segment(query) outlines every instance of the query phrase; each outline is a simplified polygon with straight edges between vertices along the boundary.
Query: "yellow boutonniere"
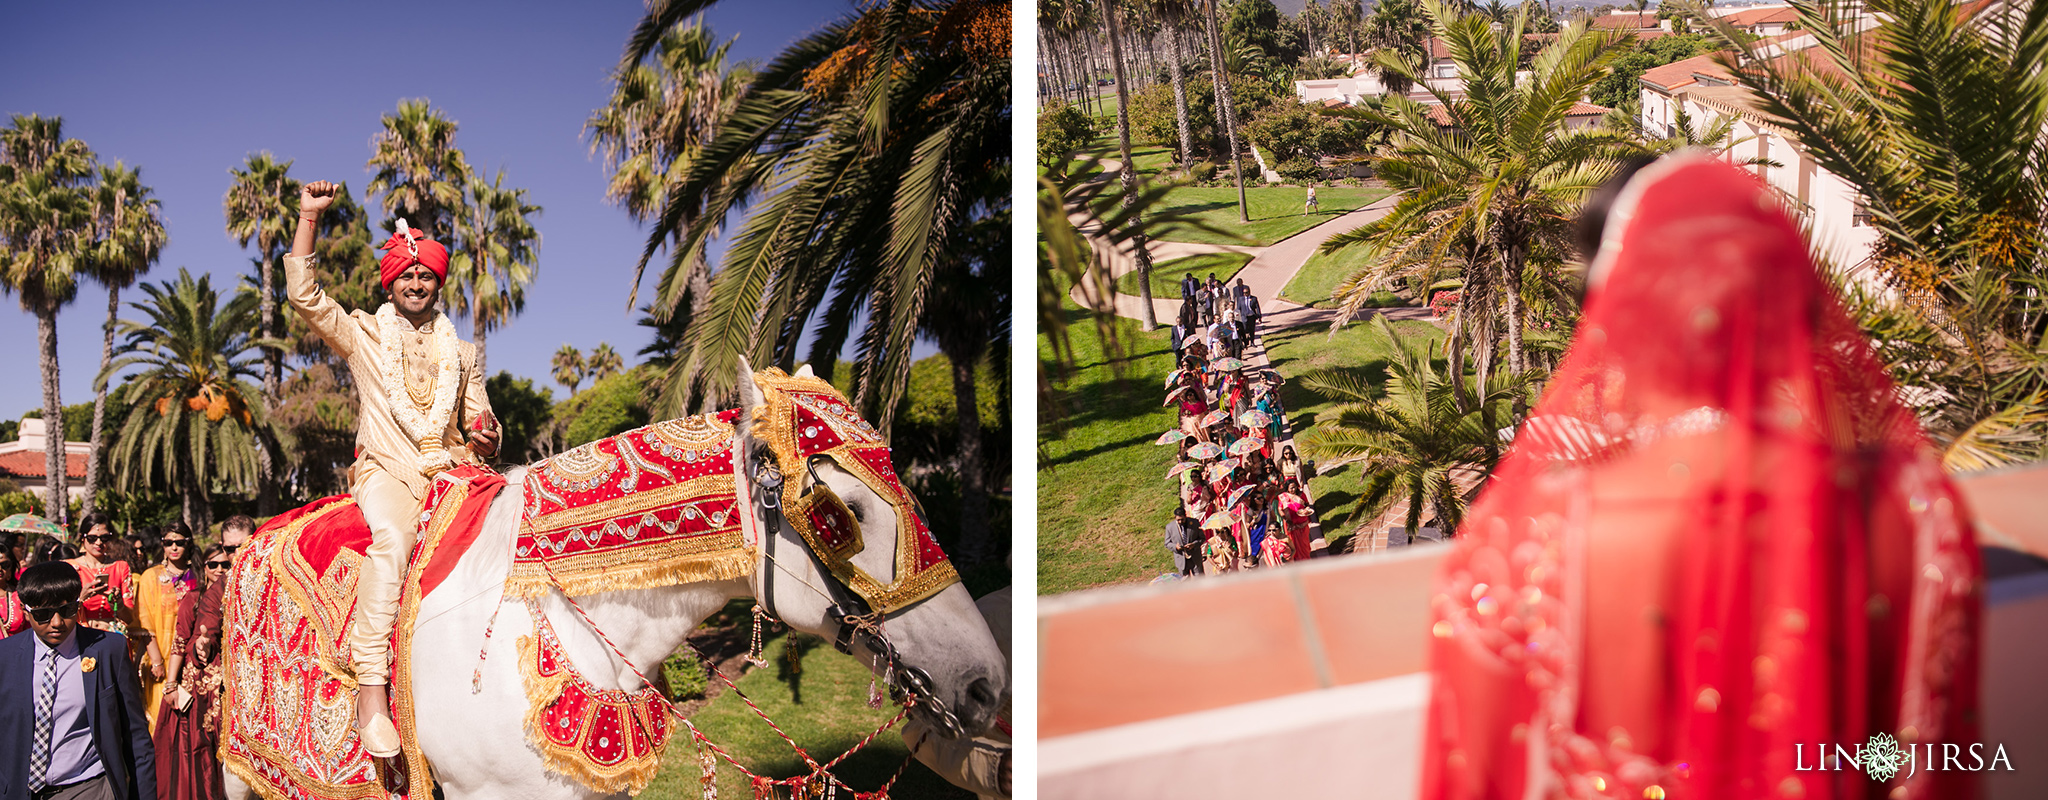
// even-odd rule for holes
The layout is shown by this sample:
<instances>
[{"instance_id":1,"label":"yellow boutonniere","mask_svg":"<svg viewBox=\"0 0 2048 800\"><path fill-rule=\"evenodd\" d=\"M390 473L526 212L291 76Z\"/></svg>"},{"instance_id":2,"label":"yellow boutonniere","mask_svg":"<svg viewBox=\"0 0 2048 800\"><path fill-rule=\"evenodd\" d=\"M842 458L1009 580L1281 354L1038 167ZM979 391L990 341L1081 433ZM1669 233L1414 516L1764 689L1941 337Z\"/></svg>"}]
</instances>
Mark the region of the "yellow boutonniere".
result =
<instances>
[{"instance_id":1,"label":"yellow boutonniere","mask_svg":"<svg viewBox=\"0 0 2048 800\"><path fill-rule=\"evenodd\" d=\"M86 657L81 659L81 671L84 673L91 673L96 667L96 659L92 657Z\"/></svg>"}]
</instances>

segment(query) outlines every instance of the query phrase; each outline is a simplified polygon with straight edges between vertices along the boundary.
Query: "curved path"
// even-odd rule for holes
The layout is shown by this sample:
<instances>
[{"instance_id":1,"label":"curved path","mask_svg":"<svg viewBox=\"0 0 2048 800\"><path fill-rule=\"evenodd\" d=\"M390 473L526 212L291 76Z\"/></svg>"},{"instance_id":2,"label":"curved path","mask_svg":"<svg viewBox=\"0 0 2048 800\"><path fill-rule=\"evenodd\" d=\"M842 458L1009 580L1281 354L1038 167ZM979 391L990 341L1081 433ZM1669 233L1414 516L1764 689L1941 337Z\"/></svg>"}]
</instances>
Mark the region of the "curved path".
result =
<instances>
[{"instance_id":1,"label":"curved path","mask_svg":"<svg viewBox=\"0 0 2048 800\"><path fill-rule=\"evenodd\" d=\"M1253 259L1236 274L1258 300L1262 315L1254 344L1245 350L1244 360L1254 367L1266 367L1270 362L1264 344L1265 334L1304 325L1330 322L1336 318L1337 311L1301 305L1281 298L1280 293L1327 239L1384 217L1400 197L1396 193L1268 246L1252 246L1150 241L1146 247L1155 265L1171 259L1206 253L1231 252L1253 254ZM1100 227L1084 224L1085 215L1073 215L1071 219L1101 255L1114 278L1136 270L1135 246L1128 242L1118 245L1096 235ZM1119 293L1114 297L1117 315L1142 320L1143 299L1137 295ZM1154 298L1154 321L1172 325L1182 300ZM1394 319L1426 319L1431 314L1427 308L1374 309L1368 313L1383 313ZM1327 546L1318 519L1311 523L1312 552L1316 558L1325 555ZM1292 422L1283 415L1279 446L1294 446ZM1117 160L1104 160L1102 180L1113 180L1124 165ZM1075 302L1086 308L1091 305L1079 284L1070 291Z\"/></svg>"}]
</instances>

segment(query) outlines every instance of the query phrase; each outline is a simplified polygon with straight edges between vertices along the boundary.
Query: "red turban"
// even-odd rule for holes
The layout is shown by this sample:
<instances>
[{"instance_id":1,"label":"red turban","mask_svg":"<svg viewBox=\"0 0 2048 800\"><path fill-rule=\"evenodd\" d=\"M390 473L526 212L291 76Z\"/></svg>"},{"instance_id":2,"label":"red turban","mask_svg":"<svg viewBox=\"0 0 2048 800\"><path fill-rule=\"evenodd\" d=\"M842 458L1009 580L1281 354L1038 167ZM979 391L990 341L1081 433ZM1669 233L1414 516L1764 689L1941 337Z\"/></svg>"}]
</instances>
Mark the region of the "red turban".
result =
<instances>
[{"instance_id":1,"label":"red turban","mask_svg":"<svg viewBox=\"0 0 2048 800\"><path fill-rule=\"evenodd\" d=\"M416 263L423 265L433 272L445 283L447 278L449 258L447 250L443 245L427 239L417 231L413 231L413 243L417 248L417 256L413 256L404 233L396 233L380 248L388 251L380 259L380 285L386 288L402 273Z\"/></svg>"}]
</instances>

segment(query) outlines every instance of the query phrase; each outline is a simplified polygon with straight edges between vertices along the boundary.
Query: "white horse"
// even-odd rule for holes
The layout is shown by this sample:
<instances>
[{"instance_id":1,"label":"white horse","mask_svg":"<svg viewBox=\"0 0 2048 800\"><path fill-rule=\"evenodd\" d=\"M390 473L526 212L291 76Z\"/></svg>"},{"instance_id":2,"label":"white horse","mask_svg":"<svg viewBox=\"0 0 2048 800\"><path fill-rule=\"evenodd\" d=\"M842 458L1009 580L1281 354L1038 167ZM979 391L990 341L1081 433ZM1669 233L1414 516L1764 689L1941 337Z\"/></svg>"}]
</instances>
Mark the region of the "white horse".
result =
<instances>
[{"instance_id":1,"label":"white horse","mask_svg":"<svg viewBox=\"0 0 2048 800\"><path fill-rule=\"evenodd\" d=\"M738 579L579 596L591 624L553 592L538 603L576 670L597 687L636 691L643 683L592 630L591 622L609 636L634 666L652 673L700 622L736 598L755 597L790 628L850 644L853 654L880 676L888 672L896 688L923 696L910 713L946 735L971 737L988 729L1008 697L1008 678L1001 652L964 586L957 583L884 619L885 640L844 631L833 610L846 588L825 570L784 516L769 503L761 552L751 575ZM507 474L509 484L493 502L477 538L440 586L422 601L413 633L414 684L395 688L414 697L417 739L446 798L591 798L605 796L544 767L540 752L528 742L523 720L528 707L517 657L517 640L536 631L525 603L503 596L524 501L521 466ZM871 576L892 575L898 547L915 547L897 539L896 509L852 473L822 459L812 465L811 476L841 497L856 516L868 544L852 561ZM749 436L747 421L763 397L747 364L741 364L743 410L734 445L750 465L768 454L768 445ZM472 676L494 612L497 620L481 668L480 691L472 692ZM671 735L670 758L689 751L689 731L678 723ZM249 787L229 772L229 797L248 797Z\"/></svg>"}]
</instances>

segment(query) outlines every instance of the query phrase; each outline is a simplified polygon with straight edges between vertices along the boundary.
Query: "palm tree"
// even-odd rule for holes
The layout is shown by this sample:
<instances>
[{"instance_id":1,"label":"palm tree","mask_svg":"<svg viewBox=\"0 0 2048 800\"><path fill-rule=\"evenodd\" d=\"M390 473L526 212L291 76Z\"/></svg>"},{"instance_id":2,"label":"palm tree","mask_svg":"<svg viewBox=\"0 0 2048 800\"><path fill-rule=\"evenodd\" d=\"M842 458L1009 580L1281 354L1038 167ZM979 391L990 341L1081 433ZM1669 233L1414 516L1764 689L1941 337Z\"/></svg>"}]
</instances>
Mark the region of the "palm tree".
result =
<instances>
[{"instance_id":1,"label":"palm tree","mask_svg":"<svg viewBox=\"0 0 2048 800\"><path fill-rule=\"evenodd\" d=\"M927 313L944 313L928 304L936 265L975 222L1008 208L1010 4L1001 0L941 0L928 5L905 2L865 7L792 44L758 73L705 147L670 185L644 248L642 266L665 246L670 254L652 307L660 318L675 314L687 283L683 276L734 211L749 208L710 287L710 300L693 324L689 353L673 365L658 404L663 415L724 402L733 391L739 359L793 369L803 339L811 340L808 361L828 378L844 345L856 342L852 400L887 432L908 377L917 327ZM658 6L638 30L644 32L670 7Z\"/></svg>"},{"instance_id":2,"label":"palm tree","mask_svg":"<svg viewBox=\"0 0 2048 800\"><path fill-rule=\"evenodd\" d=\"M248 155L241 169L230 168L233 181L222 202L228 233L245 249L252 239L257 243L259 266L259 287L258 338L281 339L277 317L279 289L273 264L288 244L295 220L300 183L288 175L292 161L279 162L267 151ZM278 398L282 377L282 351L266 352L263 380L264 398Z\"/></svg>"},{"instance_id":3,"label":"palm tree","mask_svg":"<svg viewBox=\"0 0 2048 800\"><path fill-rule=\"evenodd\" d=\"M1164 28L1169 50L1169 72L1175 103L1179 163L1184 169L1191 165L1193 157L1192 130L1184 76L1184 59L1181 40L1187 23L1199 13L1194 0L1148 0L1145 7L1159 19Z\"/></svg>"},{"instance_id":4,"label":"palm tree","mask_svg":"<svg viewBox=\"0 0 2048 800\"><path fill-rule=\"evenodd\" d=\"M611 173L606 198L621 205L636 222L648 223L661 209L669 184L680 179L734 108L754 75L751 64L727 62L733 39L721 43L699 20L668 27L649 57L621 67L614 77L614 93L605 107L595 111L586 123L593 153L601 153ZM709 296L710 263L700 256L681 270L682 294L664 324L677 323L682 330L700 313ZM678 208L677 234L697 226L702 208ZM637 281L629 299L629 306L637 301ZM679 243L672 234L670 247Z\"/></svg>"},{"instance_id":5,"label":"palm tree","mask_svg":"<svg viewBox=\"0 0 2048 800\"><path fill-rule=\"evenodd\" d=\"M259 378L260 348L278 345L252 336L259 299L244 291L222 304L207 275L195 278L182 268L177 280L141 286L148 300L131 304L147 321L123 320L121 326L125 338L116 358L95 382L102 387L113 373L134 365L145 368L123 388L131 408L112 453L114 477L124 490L147 489L180 493L184 521L198 530L211 524L210 494L246 494L256 490L259 473L258 452L269 448L264 431L269 425L258 387L247 379Z\"/></svg>"},{"instance_id":6,"label":"palm tree","mask_svg":"<svg viewBox=\"0 0 2048 800\"><path fill-rule=\"evenodd\" d=\"M1125 74L1121 42L1123 38L1117 10L1112 0L1101 0L1101 6L1108 33L1116 82L1117 106L1117 132L1122 164L1118 175L1128 204L1136 202L1138 179L1130 141L1128 82ZM1142 330L1150 331L1158 327L1151 292L1152 263L1147 240L1141 229L1134 239L1134 252L1140 292ZM1142 219L1134 221L1142 227Z\"/></svg>"},{"instance_id":7,"label":"palm tree","mask_svg":"<svg viewBox=\"0 0 2048 800\"><path fill-rule=\"evenodd\" d=\"M64 439L55 318L58 311L75 299L79 274L89 268L92 231L92 201L83 185L93 174L94 156L83 142L62 136L62 118L17 114L0 134L0 292L17 294L24 309L37 317L39 358L49 442L46 447L47 499L60 522L68 517Z\"/></svg>"},{"instance_id":8,"label":"palm tree","mask_svg":"<svg viewBox=\"0 0 2048 800\"><path fill-rule=\"evenodd\" d=\"M586 375L586 361L581 352L572 345L564 343L552 358L553 379L568 389L568 396L574 397L577 387Z\"/></svg>"},{"instance_id":9,"label":"palm tree","mask_svg":"<svg viewBox=\"0 0 2048 800\"><path fill-rule=\"evenodd\" d=\"M1244 167L1237 131L1237 119L1228 79L1231 72L1225 68L1223 43L1219 31L1217 0L1205 0L1207 29L1210 47L1211 71L1218 115L1223 127L1237 189L1241 222L1249 223L1243 176Z\"/></svg>"},{"instance_id":10,"label":"palm tree","mask_svg":"<svg viewBox=\"0 0 2048 800\"><path fill-rule=\"evenodd\" d=\"M1332 0L1329 11L1333 39L1343 42L1347 46L1346 53L1356 56L1361 52L1358 41L1358 33L1364 21L1361 0Z\"/></svg>"},{"instance_id":11,"label":"palm tree","mask_svg":"<svg viewBox=\"0 0 2048 800\"><path fill-rule=\"evenodd\" d=\"M1460 469L1488 473L1501 456L1496 426L1506 404L1519 393L1513 382L1496 375L1468 389L1458 376L1436 369L1429 344L1418 345L1400 337L1384 316L1376 316L1373 324L1394 346L1384 393L1353 373L1319 371L1303 377L1304 386L1325 396L1348 402L1332 417L1327 416L1302 437L1302 452L1330 465L1362 463L1367 482L1358 507L1361 514L1376 514L1399 497L1409 501L1405 523L1410 532L1419 529L1423 505L1433 505L1435 520L1443 531L1453 531L1465 511L1465 496L1452 475Z\"/></svg>"},{"instance_id":12,"label":"palm tree","mask_svg":"<svg viewBox=\"0 0 2048 800\"><path fill-rule=\"evenodd\" d=\"M593 384L620 373L624 367L622 357L607 343L600 342L589 355L586 362L587 375L592 379Z\"/></svg>"},{"instance_id":13,"label":"palm tree","mask_svg":"<svg viewBox=\"0 0 2048 800\"><path fill-rule=\"evenodd\" d=\"M1396 152L1377 163L1379 176L1406 194L1385 218L1325 241L1323 253L1363 244L1372 256L1349 282L1363 289L1372 274L1389 272L1387 259L1408 257L1416 243L1430 243L1435 261L1467 244L1467 266L1457 335L1470 323L1480 374L1488 374L1498 329L1505 329L1508 374L1523 373L1524 293L1532 264L1540 268L1536 285L1555 284L1570 237L1566 225L1584 195L1603 181L1630 144L1622 134L1607 130L1568 130L1565 116L1618 53L1616 36L1573 25L1529 63L1530 78L1519 80L1526 8L1498 32L1482 13L1460 14L1432 0L1426 4L1465 81L1463 98L1429 86L1455 125L1441 130L1421 105L1398 95L1387 98L1382 119L1403 136ZM1345 304L1352 313L1361 297Z\"/></svg>"},{"instance_id":14,"label":"palm tree","mask_svg":"<svg viewBox=\"0 0 2048 800\"><path fill-rule=\"evenodd\" d=\"M1388 95L1406 96L1415 83L1408 78L1424 68L1427 51L1426 44L1431 35L1430 19L1415 0L1380 0L1365 25L1367 29L1366 39L1375 52L1371 55L1379 68L1380 80ZM1395 66L1387 66L1390 59Z\"/></svg>"},{"instance_id":15,"label":"palm tree","mask_svg":"<svg viewBox=\"0 0 2048 800\"><path fill-rule=\"evenodd\" d=\"M920 332L935 343L948 359L952 372L958 442L954 463L961 489L959 533L963 560L971 563L988 558L988 492L982 450L983 430L976 377L980 364L991 361L997 375L1006 374L1010 326L1009 295L1008 215L983 220L967 238L966 245L946 261L933 284L933 303L947 313L926 316Z\"/></svg>"},{"instance_id":16,"label":"palm tree","mask_svg":"<svg viewBox=\"0 0 2048 800\"><path fill-rule=\"evenodd\" d=\"M525 288L534 280L540 235L528 217L542 212L541 206L526 203L526 190L504 187L502 168L490 183L472 175L468 180L464 204L456 217L461 241L449 265L449 277L443 292L450 310L471 315L478 373L486 375L486 344L488 332L507 323L523 309Z\"/></svg>"},{"instance_id":17,"label":"palm tree","mask_svg":"<svg viewBox=\"0 0 2048 800\"><path fill-rule=\"evenodd\" d=\"M150 188L140 183L140 168L131 169L118 161L101 169L99 182L93 189L94 248L91 259L91 277L108 289L108 313L103 328L103 348L99 373L107 373L113 358L120 292L155 265L168 241L160 205ZM91 429L91 447L86 474L82 515L90 515L95 508L105 439L104 423L108 396L103 385L96 386Z\"/></svg>"},{"instance_id":18,"label":"palm tree","mask_svg":"<svg viewBox=\"0 0 2048 800\"><path fill-rule=\"evenodd\" d=\"M1730 74L1820 167L1855 187L1881 240L1864 266L1885 284L1883 292L1851 283L1843 287L1898 382L1946 398L1922 420L1958 468L2010 464L1997 439L2033 441L2028 457L2038 457L2043 426L2038 410L2048 402L2048 367L2037 348L2048 330L2048 306L2043 303L2041 218L2048 203L2048 74L2048 6L1959 5L1937 0L1871 0L1866 16L1836 3L1794 0L1800 28L1816 45L1791 56L1768 57L1724 19L1693 15L1742 67ZM1872 17L1877 26L1857 32Z\"/></svg>"},{"instance_id":19,"label":"palm tree","mask_svg":"<svg viewBox=\"0 0 2048 800\"><path fill-rule=\"evenodd\" d=\"M424 99L401 101L396 112L381 117L382 129L372 139L373 154L366 165L375 171L366 193L380 196L380 207L387 217L402 216L411 226L426 231L429 236L444 235L453 229L453 216L462 203L465 183L471 172L463 153L454 145L458 124Z\"/></svg>"}]
</instances>

